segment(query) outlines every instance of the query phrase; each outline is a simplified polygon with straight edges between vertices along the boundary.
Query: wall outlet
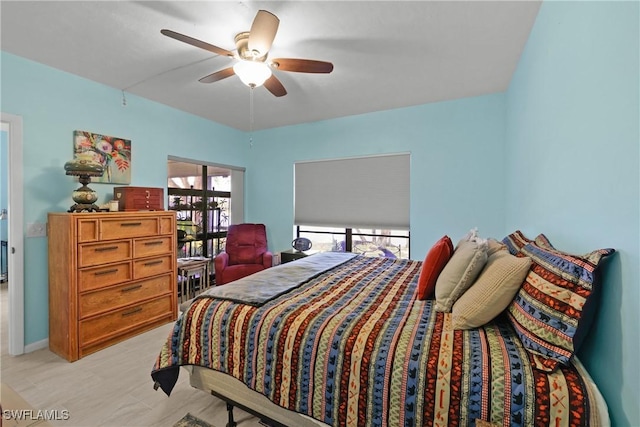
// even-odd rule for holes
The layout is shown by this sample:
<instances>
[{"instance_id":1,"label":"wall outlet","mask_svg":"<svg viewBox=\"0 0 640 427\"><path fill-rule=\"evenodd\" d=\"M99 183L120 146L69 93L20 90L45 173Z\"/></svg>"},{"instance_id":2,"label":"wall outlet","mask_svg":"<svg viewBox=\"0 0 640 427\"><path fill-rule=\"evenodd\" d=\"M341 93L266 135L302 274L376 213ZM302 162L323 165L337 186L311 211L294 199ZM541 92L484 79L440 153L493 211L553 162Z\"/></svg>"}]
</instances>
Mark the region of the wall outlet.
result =
<instances>
[{"instance_id":1,"label":"wall outlet","mask_svg":"<svg viewBox=\"0 0 640 427\"><path fill-rule=\"evenodd\" d=\"M29 223L28 222L27 227L26 237L46 237L47 235L47 230L46 223Z\"/></svg>"}]
</instances>

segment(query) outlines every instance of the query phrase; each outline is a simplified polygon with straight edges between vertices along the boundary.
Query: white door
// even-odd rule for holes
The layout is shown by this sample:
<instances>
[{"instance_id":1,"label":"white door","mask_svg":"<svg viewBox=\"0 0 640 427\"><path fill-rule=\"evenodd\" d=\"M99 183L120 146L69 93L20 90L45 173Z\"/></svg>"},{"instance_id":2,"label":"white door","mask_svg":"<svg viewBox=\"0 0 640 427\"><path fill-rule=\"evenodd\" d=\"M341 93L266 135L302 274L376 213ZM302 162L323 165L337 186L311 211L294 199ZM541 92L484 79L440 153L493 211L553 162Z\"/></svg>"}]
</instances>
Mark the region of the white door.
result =
<instances>
[{"instance_id":1,"label":"white door","mask_svg":"<svg viewBox=\"0 0 640 427\"><path fill-rule=\"evenodd\" d=\"M9 325L9 355L19 355L24 353L24 259L23 188L23 163L22 158L23 148L22 117L0 112L0 120L3 132L7 131L8 151L8 182L7 186L8 192L8 262L9 304L8 313Z\"/></svg>"}]
</instances>

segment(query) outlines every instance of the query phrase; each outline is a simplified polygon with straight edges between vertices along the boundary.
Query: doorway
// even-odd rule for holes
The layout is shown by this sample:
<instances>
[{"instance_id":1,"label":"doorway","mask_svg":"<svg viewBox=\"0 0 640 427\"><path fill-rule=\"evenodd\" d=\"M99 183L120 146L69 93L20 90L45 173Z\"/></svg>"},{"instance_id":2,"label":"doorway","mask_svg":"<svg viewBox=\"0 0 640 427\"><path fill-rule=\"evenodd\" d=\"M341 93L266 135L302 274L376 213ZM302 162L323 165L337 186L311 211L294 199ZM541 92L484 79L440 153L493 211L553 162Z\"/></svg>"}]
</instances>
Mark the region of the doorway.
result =
<instances>
[{"instance_id":1,"label":"doorway","mask_svg":"<svg viewBox=\"0 0 640 427\"><path fill-rule=\"evenodd\" d=\"M8 315L8 355L19 355L24 353L24 264L23 199L22 193L23 185L23 163L22 159L23 147L23 128L22 117L4 113L0 113L0 123L3 143L6 143L6 154L7 158L6 167L6 183L2 181L3 190L7 190L7 206L2 208L7 209L5 217L7 232L6 238L7 243Z\"/></svg>"}]
</instances>

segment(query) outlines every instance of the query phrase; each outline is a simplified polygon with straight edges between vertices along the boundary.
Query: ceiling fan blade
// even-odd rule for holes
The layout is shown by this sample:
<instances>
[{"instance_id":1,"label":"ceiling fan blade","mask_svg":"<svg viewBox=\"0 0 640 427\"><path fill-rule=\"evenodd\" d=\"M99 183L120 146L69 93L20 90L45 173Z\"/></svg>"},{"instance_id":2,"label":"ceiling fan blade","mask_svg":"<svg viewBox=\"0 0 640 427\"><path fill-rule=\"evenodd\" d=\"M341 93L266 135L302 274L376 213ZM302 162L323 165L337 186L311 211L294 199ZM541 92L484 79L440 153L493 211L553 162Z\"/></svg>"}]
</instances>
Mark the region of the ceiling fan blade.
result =
<instances>
[{"instance_id":1,"label":"ceiling fan blade","mask_svg":"<svg viewBox=\"0 0 640 427\"><path fill-rule=\"evenodd\" d=\"M274 96L279 97L283 96L287 94L286 90L280 81L272 74L264 83L264 85Z\"/></svg>"},{"instance_id":2,"label":"ceiling fan blade","mask_svg":"<svg viewBox=\"0 0 640 427\"><path fill-rule=\"evenodd\" d=\"M231 67L215 72L198 80L202 83L212 83L234 75L235 73L233 67Z\"/></svg>"},{"instance_id":3,"label":"ceiling fan blade","mask_svg":"<svg viewBox=\"0 0 640 427\"><path fill-rule=\"evenodd\" d=\"M276 69L283 71L310 73L331 73L333 69L333 63L322 61L301 59L285 58L279 58L271 61Z\"/></svg>"},{"instance_id":4,"label":"ceiling fan blade","mask_svg":"<svg viewBox=\"0 0 640 427\"><path fill-rule=\"evenodd\" d=\"M249 34L248 45L249 49L255 57L262 57L268 53L275 38L279 24L279 18L273 14L265 10L259 10L252 24Z\"/></svg>"},{"instance_id":5,"label":"ceiling fan blade","mask_svg":"<svg viewBox=\"0 0 640 427\"><path fill-rule=\"evenodd\" d=\"M208 51L217 54L225 56L233 56L232 52L227 50L191 37L166 29L162 29L161 32L164 35L177 40L191 45Z\"/></svg>"}]
</instances>

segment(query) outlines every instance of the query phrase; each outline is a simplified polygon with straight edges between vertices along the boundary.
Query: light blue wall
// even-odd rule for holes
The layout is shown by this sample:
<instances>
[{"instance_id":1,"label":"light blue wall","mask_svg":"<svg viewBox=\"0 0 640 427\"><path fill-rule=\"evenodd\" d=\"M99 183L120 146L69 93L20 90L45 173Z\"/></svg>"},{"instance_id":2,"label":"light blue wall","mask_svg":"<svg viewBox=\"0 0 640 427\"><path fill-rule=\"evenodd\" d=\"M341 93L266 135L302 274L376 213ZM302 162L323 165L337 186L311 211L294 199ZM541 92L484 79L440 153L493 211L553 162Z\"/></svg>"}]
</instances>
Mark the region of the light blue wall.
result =
<instances>
[{"instance_id":1,"label":"light blue wall","mask_svg":"<svg viewBox=\"0 0 640 427\"><path fill-rule=\"evenodd\" d=\"M601 307L589 340L580 355L607 400L614 426L639 426L640 372L638 365L640 354L640 318L638 314L640 299L640 246L639 75L639 2L544 2L507 94L507 230L520 228L531 237L543 231L558 248L577 253L583 253L597 248L612 247L619 251L608 266Z\"/></svg>"},{"instance_id":2,"label":"light blue wall","mask_svg":"<svg viewBox=\"0 0 640 427\"><path fill-rule=\"evenodd\" d=\"M411 152L410 194L411 258L423 259L429 248L444 234L449 234L455 241L476 225L484 236L502 237L504 228L504 140L505 118L503 93L479 97L419 106L256 132L254 136L254 146L250 151L250 167L247 174L247 186L248 220L267 224L269 245L275 251L290 249L293 227L293 163L302 160L349 157L384 153Z\"/></svg>"},{"instance_id":3,"label":"light blue wall","mask_svg":"<svg viewBox=\"0 0 640 427\"><path fill-rule=\"evenodd\" d=\"M63 164L73 157L73 130L83 130L132 139L132 185L141 186L166 187L166 168L168 155L246 167L247 146L239 143L243 137L241 132L132 95L127 95L127 106L122 105L120 91L3 52L1 58L1 108L3 112L23 116L24 194L24 223L46 222L48 211L66 211L73 203L70 197L72 190L79 186L77 179L64 175ZM25 344L33 343L48 337L48 291L47 240L43 238L26 238L25 243ZM99 204L112 198L113 186L106 184L91 184L100 195Z\"/></svg>"}]
</instances>

